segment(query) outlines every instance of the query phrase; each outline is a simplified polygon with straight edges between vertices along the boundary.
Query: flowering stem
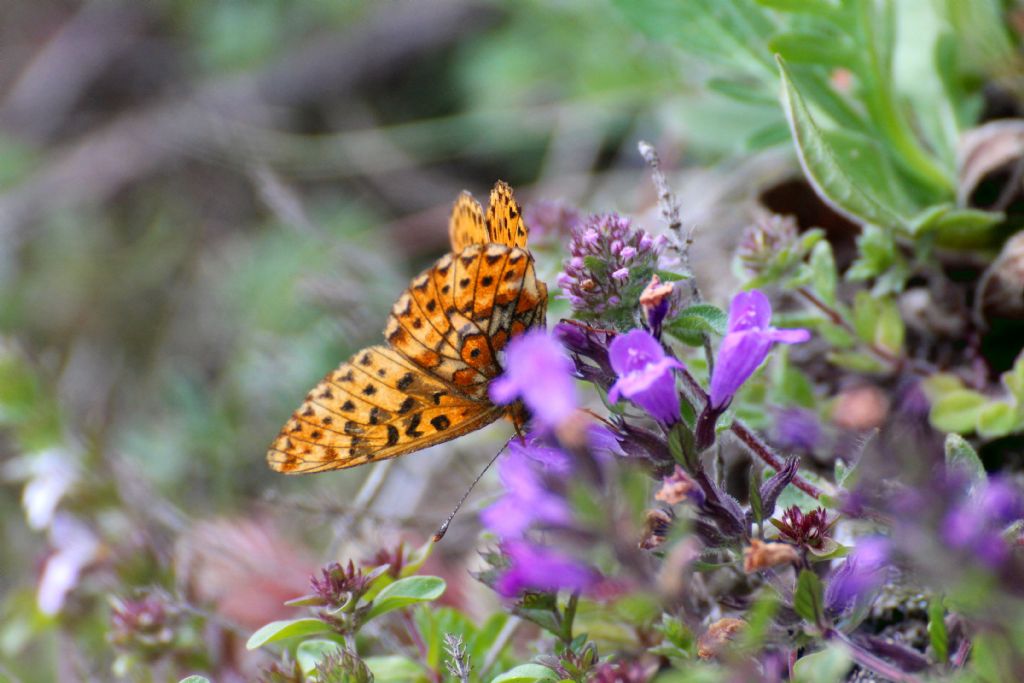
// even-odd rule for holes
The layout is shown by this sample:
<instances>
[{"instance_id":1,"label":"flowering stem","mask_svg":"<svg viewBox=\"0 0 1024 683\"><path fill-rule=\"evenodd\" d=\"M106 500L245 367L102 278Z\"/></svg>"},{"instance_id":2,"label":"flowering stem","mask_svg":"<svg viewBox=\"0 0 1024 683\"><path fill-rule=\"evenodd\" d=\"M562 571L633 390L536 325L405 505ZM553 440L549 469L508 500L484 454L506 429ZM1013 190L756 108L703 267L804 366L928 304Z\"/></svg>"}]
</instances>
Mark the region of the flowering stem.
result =
<instances>
[{"instance_id":1,"label":"flowering stem","mask_svg":"<svg viewBox=\"0 0 1024 683\"><path fill-rule=\"evenodd\" d=\"M645 141L639 141L638 146L641 155L651 169L652 179L658 193L659 209L673 236L672 249L678 253L683 269L690 275L687 279L690 292L691 304L702 303L702 297L690 263L689 252L694 240L692 228L683 237L679 202L670 189L660 165L660 160L653 145ZM701 336L709 373L713 370L714 364L710 335L702 331Z\"/></svg>"},{"instance_id":2,"label":"flowering stem","mask_svg":"<svg viewBox=\"0 0 1024 683\"><path fill-rule=\"evenodd\" d=\"M761 438L752 431L738 418L734 418L730 429L742 443L755 455L777 472L781 470L784 465L782 461ZM692 404L698 405L702 404L707 405L709 399L705 391L685 367L678 370L682 377L693 399ZM795 475L791 483L798 488L814 498L819 499L823 492L817 487L803 479L799 475Z\"/></svg>"}]
</instances>

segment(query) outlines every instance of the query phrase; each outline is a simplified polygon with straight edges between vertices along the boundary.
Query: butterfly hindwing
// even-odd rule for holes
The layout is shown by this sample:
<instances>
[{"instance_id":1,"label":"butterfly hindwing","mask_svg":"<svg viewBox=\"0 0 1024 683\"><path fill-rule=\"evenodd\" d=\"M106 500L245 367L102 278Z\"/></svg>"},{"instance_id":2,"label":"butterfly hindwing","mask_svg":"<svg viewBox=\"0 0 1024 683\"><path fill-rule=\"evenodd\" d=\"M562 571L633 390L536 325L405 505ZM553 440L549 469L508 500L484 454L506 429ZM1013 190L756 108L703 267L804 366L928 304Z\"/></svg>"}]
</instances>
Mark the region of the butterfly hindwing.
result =
<instances>
[{"instance_id":1,"label":"butterfly hindwing","mask_svg":"<svg viewBox=\"0 0 1024 683\"><path fill-rule=\"evenodd\" d=\"M469 192L463 191L453 205L449 223L449 231L452 249L455 253L472 244L480 244L489 242L489 235L486 225L482 207Z\"/></svg>"},{"instance_id":2,"label":"butterfly hindwing","mask_svg":"<svg viewBox=\"0 0 1024 683\"><path fill-rule=\"evenodd\" d=\"M314 388L277 437L268 454L268 462L274 470L285 473L302 473L345 468L393 457L435 445L482 427L501 416L505 410L489 403L470 399L413 365L399 353L386 347L376 346L362 350L327 376Z\"/></svg>"}]
</instances>

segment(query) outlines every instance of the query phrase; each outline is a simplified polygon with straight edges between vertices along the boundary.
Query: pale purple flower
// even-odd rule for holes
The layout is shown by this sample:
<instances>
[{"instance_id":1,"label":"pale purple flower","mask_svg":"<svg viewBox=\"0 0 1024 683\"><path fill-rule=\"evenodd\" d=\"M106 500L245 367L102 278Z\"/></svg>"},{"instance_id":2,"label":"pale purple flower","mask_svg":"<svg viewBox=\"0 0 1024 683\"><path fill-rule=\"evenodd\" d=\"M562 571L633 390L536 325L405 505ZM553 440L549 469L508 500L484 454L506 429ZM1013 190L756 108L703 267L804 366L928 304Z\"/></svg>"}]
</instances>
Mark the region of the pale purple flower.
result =
<instances>
[{"instance_id":1,"label":"pale purple flower","mask_svg":"<svg viewBox=\"0 0 1024 683\"><path fill-rule=\"evenodd\" d=\"M664 237L653 238L641 229L634 228L627 218L614 214L600 214L587 217L572 229L569 247L570 257L564 262L564 270L556 279L578 316L588 319L618 320L629 319L636 302L637 290L656 268L666 244Z\"/></svg>"},{"instance_id":2,"label":"pale purple flower","mask_svg":"<svg viewBox=\"0 0 1024 683\"><path fill-rule=\"evenodd\" d=\"M609 400L613 402L624 396L646 410L652 417L666 424L679 421L680 405L675 383L674 369L684 367L679 360L667 355L659 342L645 330L636 329L617 337L611 342L609 351L610 363L618 378L609 391Z\"/></svg>"},{"instance_id":3,"label":"pale purple flower","mask_svg":"<svg viewBox=\"0 0 1024 683\"><path fill-rule=\"evenodd\" d=\"M833 573L825 593L825 602L828 609L835 612L842 612L857 601L865 597L885 582L887 566L890 553L890 543L887 538L876 536L859 539L854 550L839 568Z\"/></svg>"},{"instance_id":4,"label":"pale purple flower","mask_svg":"<svg viewBox=\"0 0 1024 683\"><path fill-rule=\"evenodd\" d=\"M507 455L499 462L499 473L505 492L501 499L481 512L481 519L484 525L503 539L519 538L532 525L537 522L548 524L568 524L571 520L571 512L564 498L546 489L543 478L545 473L565 475L571 469L568 456L557 449L533 443L527 445L515 440L509 446Z\"/></svg>"},{"instance_id":5,"label":"pale purple flower","mask_svg":"<svg viewBox=\"0 0 1024 683\"><path fill-rule=\"evenodd\" d=\"M502 548L509 562L509 566L502 574L495 587L500 594L506 597L515 597L525 590L551 591L566 590L585 590L594 584L599 578L595 570L571 557L556 550L535 545L529 542L520 540L502 544Z\"/></svg>"},{"instance_id":6,"label":"pale purple flower","mask_svg":"<svg viewBox=\"0 0 1024 683\"><path fill-rule=\"evenodd\" d=\"M504 374L492 381L489 390L490 397L496 404L507 404L521 398L532 413L534 421L541 427L552 428L564 422L576 409L576 394L573 376L573 365L561 345L544 331L539 330L526 333L511 340L506 348Z\"/></svg>"},{"instance_id":7,"label":"pale purple flower","mask_svg":"<svg viewBox=\"0 0 1024 683\"><path fill-rule=\"evenodd\" d=\"M86 525L71 515L63 512L58 512L53 518L49 531L49 541L55 552L46 559L37 591L37 603L41 612L50 616L60 613L68 593L77 585L81 572L97 558L100 550L100 541Z\"/></svg>"},{"instance_id":8,"label":"pale purple flower","mask_svg":"<svg viewBox=\"0 0 1024 683\"><path fill-rule=\"evenodd\" d=\"M734 394L764 361L774 343L784 343L789 344L805 342L810 338L810 332L804 329L777 329L770 325L772 313L770 304L766 296L758 290L736 294L731 303L727 332L719 347L710 387L710 405L713 410L722 411L732 399Z\"/></svg>"},{"instance_id":9,"label":"pale purple flower","mask_svg":"<svg viewBox=\"0 0 1024 683\"><path fill-rule=\"evenodd\" d=\"M29 453L11 460L4 468L4 477L15 481L22 480L26 481L22 496L22 504L28 524L32 529L39 530L47 528L53 520L59 504L62 499L78 480L79 473L76 461L72 453L64 448L54 448L43 451Z\"/></svg>"}]
</instances>

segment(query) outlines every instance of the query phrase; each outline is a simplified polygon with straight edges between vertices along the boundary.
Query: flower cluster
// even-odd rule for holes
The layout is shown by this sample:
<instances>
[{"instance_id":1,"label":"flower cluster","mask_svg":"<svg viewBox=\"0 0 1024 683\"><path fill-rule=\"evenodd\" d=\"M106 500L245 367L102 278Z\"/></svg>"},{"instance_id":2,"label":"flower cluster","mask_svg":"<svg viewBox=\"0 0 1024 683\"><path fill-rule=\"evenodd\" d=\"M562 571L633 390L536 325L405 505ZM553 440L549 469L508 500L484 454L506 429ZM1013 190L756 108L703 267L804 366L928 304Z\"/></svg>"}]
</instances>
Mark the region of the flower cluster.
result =
<instances>
[{"instance_id":1,"label":"flower cluster","mask_svg":"<svg viewBox=\"0 0 1024 683\"><path fill-rule=\"evenodd\" d=\"M573 229L570 244L570 256L564 263L564 272L559 275L558 284L565 291L576 316L582 319L607 321L622 329L631 328L640 293L649 282L666 244L664 236L653 237L644 231L633 227L628 219L615 214L592 215Z\"/></svg>"}]
</instances>

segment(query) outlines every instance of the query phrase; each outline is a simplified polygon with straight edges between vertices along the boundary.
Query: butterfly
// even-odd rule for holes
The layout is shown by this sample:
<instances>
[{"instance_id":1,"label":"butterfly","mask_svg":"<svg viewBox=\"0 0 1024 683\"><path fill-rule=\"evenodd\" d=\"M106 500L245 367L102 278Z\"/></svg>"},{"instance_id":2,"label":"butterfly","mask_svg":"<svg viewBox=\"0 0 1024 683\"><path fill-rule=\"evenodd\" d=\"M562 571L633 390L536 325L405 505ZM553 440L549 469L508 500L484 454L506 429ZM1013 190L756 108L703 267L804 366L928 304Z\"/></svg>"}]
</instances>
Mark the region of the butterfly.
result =
<instances>
[{"instance_id":1,"label":"butterfly","mask_svg":"<svg viewBox=\"0 0 1024 683\"><path fill-rule=\"evenodd\" d=\"M488 393L489 382L502 373L498 355L512 337L546 324L547 288L536 276L533 257L527 249L528 230L509 185L499 180L492 189L487 214L469 192L462 192L453 206L449 223L452 251L414 278L393 306L384 331L386 343L361 350L322 379L279 433L266 455L269 466L280 473L299 474L346 468L399 456L439 444L481 428L503 416L511 418L518 432L527 419L521 403L502 406L491 403Z\"/></svg>"}]
</instances>

